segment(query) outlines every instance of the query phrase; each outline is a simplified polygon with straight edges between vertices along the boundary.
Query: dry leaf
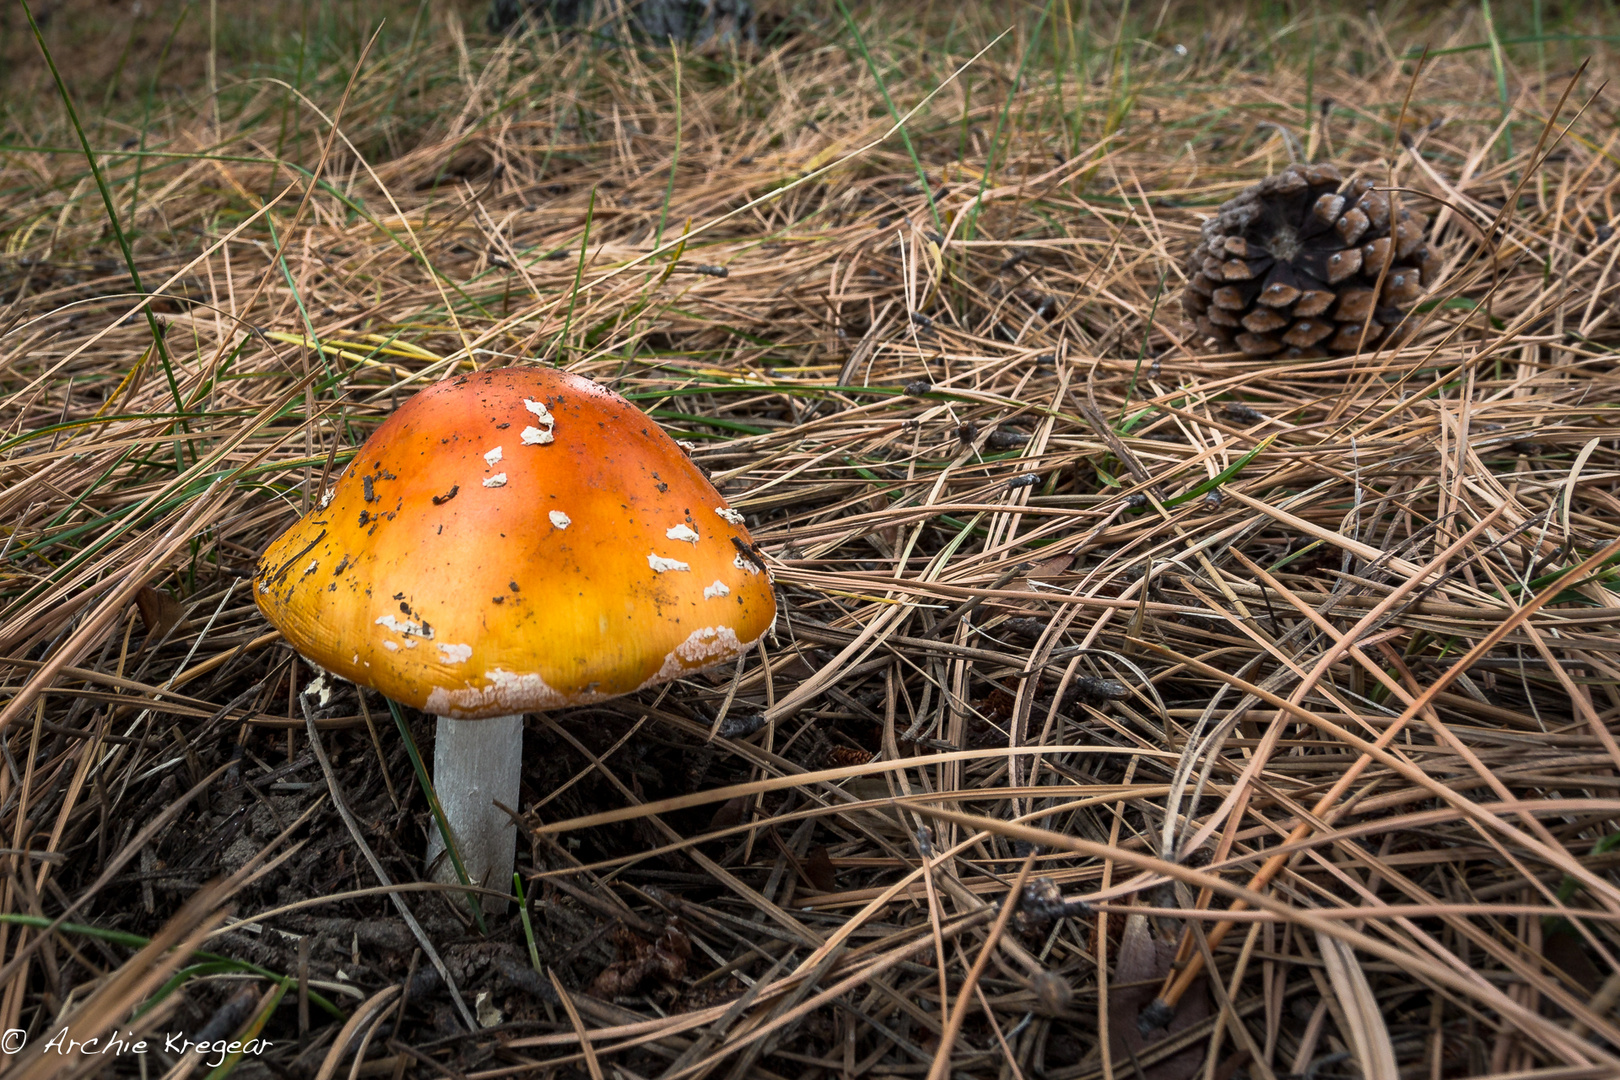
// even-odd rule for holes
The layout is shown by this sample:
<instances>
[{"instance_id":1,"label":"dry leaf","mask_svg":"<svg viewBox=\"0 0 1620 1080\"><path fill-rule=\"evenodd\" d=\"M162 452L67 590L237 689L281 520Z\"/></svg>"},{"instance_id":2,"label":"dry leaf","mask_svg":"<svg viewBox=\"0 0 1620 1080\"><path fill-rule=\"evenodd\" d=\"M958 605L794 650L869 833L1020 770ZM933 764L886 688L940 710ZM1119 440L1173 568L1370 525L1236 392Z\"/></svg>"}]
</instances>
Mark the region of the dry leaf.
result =
<instances>
[{"instance_id":1,"label":"dry leaf","mask_svg":"<svg viewBox=\"0 0 1620 1080\"><path fill-rule=\"evenodd\" d=\"M747 797L735 797L720 804L713 815L709 825L709 831L717 831L741 824L746 817L749 801Z\"/></svg>"},{"instance_id":2,"label":"dry leaf","mask_svg":"<svg viewBox=\"0 0 1620 1080\"><path fill-rule=\"evenodd\" d=\"M802 868L807 879L818 890L825 893L835 891L837 887L835 870L826 845L815 845L809 851L802 864Z\"/></svg>"},{"instance_id":3,"label":"dry leaf","mask_svg":"<svg viewBox=\"0 0 1620 1080\"><path fill-rule=\"evenodd\" d=\"M1061 554L1038 562L1031 567L1026 576L1033 579L1044 579L1057 577L1069 569L1075 558L1073 554Z\"/></svg>"},{"instance_id":4,"label":"dry leaf","mask_svg":"<svg viewBox=\"0 0 1620 1080\"><path fill-rule=\"evenodd\" d=\"M146 646L151 645L163 639L185 616L185 606L166 592L149 586L142 586L136 595L135 602L143 624L147 631Z\"/></svg>"},{"instance_id":5,"label":"dry leaf","mask_svg":"<svg viewBox=\"0 0 1620 1080\"><path fill-rule=\"evenodd\" d=\"M692 949L690 939L685 933L678 918L671 918L656 941L650 943L621 924L613 935L619 958L600 973L587 991L591 996L606 1000L635 993L649 980L655 977L668 982L677 982L684 978Z\"/></svg>"},{"instance_id":6,"label":"dry leaf","mask_svg":"<svg viewBox=\"0 0 1620 1080\"><path fill-rule=\"evenodd\" d=\"M1175 943L1154 940L1146 916L1129 914L1126 919L1112 979L1116 985L1141 984L1117 990L1110 988L1108 1018L1111 1052L1116 1075L1133 1075L1131 1057L1141 1058L1153 1045L1205 1020L1211 1011L1203 978L1195 982L1184 997L1168 1026L1143 1036L1138 1027L1140 1012L1155 999L1161 982L1170 969L1176 950ZM1141 1067L1141 1080L1189 1080L1199 1074L1204 1063L1205 1048L1196 1044L1170 1057Z\"/></svg>"}]
</instances>

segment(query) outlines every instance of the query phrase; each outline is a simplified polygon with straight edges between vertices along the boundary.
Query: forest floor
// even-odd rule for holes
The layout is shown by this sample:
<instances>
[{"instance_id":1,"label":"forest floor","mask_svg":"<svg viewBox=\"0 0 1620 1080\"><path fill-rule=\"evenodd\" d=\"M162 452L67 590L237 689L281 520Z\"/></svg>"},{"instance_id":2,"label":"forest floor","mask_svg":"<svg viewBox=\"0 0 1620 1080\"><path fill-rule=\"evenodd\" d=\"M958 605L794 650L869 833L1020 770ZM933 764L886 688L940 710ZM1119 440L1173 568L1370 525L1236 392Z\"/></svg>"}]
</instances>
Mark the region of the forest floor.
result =
<instances>
[{"instance_id":1,"label":"forest floor","mask_svg":"<svg viewBox=\"0 0 1620 1080\"><path fill-rule=\"evenodd\" d=\"M482 33L477 6L405 5L373 41L370 2L286 5L283 21L220 3L151 8L141 26L47 23L60 91L16 6L4 24L10 83L0 127L0 1027L27 1033L16 1075L444 1076L1133 1078L1606 1077L1620 1069L1620 403L1615 52L1620 23L1600 10L1407 9L1388 24L1358 2L1291 17L1277 5L913 5L770 7L757 45L626 43L623 25L499 41ZM254 562L401 400L454 373L507 364L556 364L617 389L681 440L746 522L777 587L778 626L745 663L597 705L527 717L518 905L478 927L424 871L432 718L351 686L307 718L299 696L314 674L257 611ZM1428 214L1442 268L1395 344L1322 359L1267 360L1206 348L1180 306L1202 219L1292 160L1335 163ZM45 1049L61 1032L150 1043L94 1056ZM164 1045L171 1036L264 1041L221 1061Z\"/></svg>"}]
</instances>

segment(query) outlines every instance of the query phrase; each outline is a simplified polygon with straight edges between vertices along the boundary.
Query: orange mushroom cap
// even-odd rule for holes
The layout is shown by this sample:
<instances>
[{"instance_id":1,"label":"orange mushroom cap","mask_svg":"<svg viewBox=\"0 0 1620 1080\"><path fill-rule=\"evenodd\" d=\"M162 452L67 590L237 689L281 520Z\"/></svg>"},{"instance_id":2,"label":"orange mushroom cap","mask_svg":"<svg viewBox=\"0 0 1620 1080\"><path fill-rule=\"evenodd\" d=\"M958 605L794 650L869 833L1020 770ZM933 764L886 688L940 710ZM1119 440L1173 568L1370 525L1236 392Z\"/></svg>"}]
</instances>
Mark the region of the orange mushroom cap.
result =
<instances>
[{"instance_id":1,"label":"orange mushroom cap","mask_svg":"<svg viewBox=\"0 0 1620 1080\"><path fill-rule=\"evenodd\" d=\"M583 378L550 368L490 370L443 381L408 400L371 435L324 499L266 550L255 572L255 597L264 615L299 652L324 669L413 707L460 720L519 713L603 700L734 659L771 627L776 610L772 588L741 519L670 437L629 401Z\"/></svg>"}]
</instances>

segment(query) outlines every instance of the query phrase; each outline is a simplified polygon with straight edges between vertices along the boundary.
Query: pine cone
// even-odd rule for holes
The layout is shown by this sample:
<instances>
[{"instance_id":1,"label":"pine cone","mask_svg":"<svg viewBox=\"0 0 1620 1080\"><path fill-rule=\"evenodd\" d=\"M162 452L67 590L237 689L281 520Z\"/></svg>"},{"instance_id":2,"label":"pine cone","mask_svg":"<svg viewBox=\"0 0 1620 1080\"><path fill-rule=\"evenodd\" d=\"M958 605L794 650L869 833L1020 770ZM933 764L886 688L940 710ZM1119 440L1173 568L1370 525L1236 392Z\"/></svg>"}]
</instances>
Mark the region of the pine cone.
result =
<instances>
[{"instance_id":1,"label":"pine cone","mask_svg":"<svg viewBox=\"0 0 1620 1080\"><path fill-rule=\"evenodd\" d=\"M1364 178L1346 182L1332 165L1293 165L1238 194L1202 225L1202 241L1188 260L1189 283L1182 297L1183 308L1202 334L1236 346L1252 357L1280 354L1285 360L1356 352L1363 342L1371 346L1402 320L1406 311L1438 274L1439 261L1424 244L1428 217L1402 206L1391 223L1391 201ZM1374 294L1381 271L1384 275L1381 295Z\"/></svg>"}]
</instances>

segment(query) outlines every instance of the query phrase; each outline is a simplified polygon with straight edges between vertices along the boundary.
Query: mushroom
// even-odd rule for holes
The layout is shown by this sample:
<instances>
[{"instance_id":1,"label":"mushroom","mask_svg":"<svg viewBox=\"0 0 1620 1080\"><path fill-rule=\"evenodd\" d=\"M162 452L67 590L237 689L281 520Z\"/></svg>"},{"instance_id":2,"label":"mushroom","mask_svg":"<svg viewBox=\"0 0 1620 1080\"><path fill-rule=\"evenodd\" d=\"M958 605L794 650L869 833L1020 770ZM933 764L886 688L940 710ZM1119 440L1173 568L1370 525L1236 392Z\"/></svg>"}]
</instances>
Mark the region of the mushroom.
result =
<instances>
[{"instance_id":1,"label":"mushroom","mask_svg":"<svg viewBox=\"0 0 1620 1080\"><path fill-rule=\"evenodd\" d=\"M315 507L267 548L255 572L255 597L262 612L296 650L318 667L437 717L433 783L470 881L502 890L511 882L517 830L504 808L518 808L523 713L603 701L734 659L762 636L775 620L775 596L741 519L672 439L627 400L584 378L552 369L512 368L458 376L419 392L378 427ZM437 861L433 877L450 884L459 880L448 858ZM435 828L427 853L431 862L444 848ZM486 897L485 910L503 911L506 902Z\"/></svg>"}]
</instances>

